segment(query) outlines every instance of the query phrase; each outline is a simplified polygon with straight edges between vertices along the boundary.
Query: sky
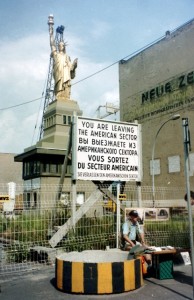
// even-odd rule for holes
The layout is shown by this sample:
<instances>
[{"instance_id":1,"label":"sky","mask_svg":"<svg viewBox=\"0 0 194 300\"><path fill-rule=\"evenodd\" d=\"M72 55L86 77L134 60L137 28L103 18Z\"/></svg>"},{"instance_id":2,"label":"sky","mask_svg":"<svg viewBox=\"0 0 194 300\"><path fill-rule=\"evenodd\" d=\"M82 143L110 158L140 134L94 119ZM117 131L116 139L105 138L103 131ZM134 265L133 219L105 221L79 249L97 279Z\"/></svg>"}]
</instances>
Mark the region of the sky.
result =
<instances>
[{"instance_id":1,"label":"sky","mask_svg":"<svg viewBox=\"0 0 194 300\"><path fill-rule=\"evenodd\" d=\"M0 153L22 153L24 149L36 144L39 137L46 84L48 73L50 54L50 49L48 27L48 17L51 13L54 17L55 29L61 25L65 26L64 39L67 44L67 53L73 60L78 57L78 65L75 79L72 80L72 99L77 101L84 117L98 118L97 110L100 106L100 117L105 113L104 108L107 102L119 107L119 88L118 61L124 58L128 59L145 46L164 36L167 30L173 30L194 18L194 0L188 0L53 0L8 0L0 2L0 132L1 138ZM119 114L113 117L118 120Z\"/></svg>"}]
</instances>

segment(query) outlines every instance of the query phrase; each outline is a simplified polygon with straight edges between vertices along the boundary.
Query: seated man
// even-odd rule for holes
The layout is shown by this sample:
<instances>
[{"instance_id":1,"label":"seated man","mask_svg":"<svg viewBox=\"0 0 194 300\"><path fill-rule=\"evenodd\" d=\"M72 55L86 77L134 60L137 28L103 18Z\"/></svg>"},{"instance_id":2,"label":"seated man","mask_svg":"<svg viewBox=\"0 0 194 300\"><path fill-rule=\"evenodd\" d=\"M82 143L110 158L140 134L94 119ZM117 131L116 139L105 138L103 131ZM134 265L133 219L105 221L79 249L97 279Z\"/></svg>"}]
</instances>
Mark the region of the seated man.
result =
<instances>
[{"instance_id":1,"label":"seated man","mask_svg":"<svg viewBox=\"0 0 194 300\"><path fill-rule=\"evenodd\" d=\"M190 191L190 197L191 205L194 205L194 192L192 191ZM184 197L184 200L187 201L188 200L187 193L186 193Z\"/></svg>"},{"instance_id":2,"label":"seated man","mask_svg":"<svg viewBox=\"0 0 194 300\"><path fill-rule=\"evenodd\" d=\"M135 210L133 210L129 212L128 219L122 226L123 236L124 242L125 240L124 250L128 251L130 250L136 245L137 241L137 239L140 243L140 245L147 247L144 240L144 235L143 231L140 227L140 225L138 221L139 216L137 211ZM148 265L152 264L151 263L151 255L149 254L145 254L143 255Z\"/></svg>"}]
</instances>

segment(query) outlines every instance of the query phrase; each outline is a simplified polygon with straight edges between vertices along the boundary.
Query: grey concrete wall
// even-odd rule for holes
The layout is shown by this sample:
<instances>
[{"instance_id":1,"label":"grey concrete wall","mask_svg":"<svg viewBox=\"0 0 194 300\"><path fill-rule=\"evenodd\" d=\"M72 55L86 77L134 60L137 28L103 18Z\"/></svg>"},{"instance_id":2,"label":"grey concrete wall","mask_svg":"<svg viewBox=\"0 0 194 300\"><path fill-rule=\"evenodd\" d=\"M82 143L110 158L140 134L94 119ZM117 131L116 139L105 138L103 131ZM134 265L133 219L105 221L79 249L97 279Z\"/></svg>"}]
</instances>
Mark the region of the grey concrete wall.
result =
<instances>
[{"instance_id":1,"label":"grey concrete wall","mask_svg":"<svg viewBox=\"0 0 194 300\"><path fill-rule=\"evenodd\" d=\"M14 182L20 184L24 183L23 182L22 177L22 163L16 162L14 162L14 156L17 154L11 153L0 153L0 184L5 184L9 182Z\"/></svg>"}]
</instances>

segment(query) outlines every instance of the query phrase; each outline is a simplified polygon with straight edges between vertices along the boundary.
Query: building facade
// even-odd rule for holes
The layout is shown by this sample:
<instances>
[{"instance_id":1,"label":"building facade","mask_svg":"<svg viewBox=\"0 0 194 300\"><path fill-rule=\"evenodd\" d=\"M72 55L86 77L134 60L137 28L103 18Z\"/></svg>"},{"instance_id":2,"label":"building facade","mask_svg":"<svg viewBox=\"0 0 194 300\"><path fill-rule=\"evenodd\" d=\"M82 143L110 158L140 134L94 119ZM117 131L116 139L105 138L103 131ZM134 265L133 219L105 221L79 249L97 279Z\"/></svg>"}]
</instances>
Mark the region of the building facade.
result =
<instances>
[{"instance_id":1,"label":"building facade","mask_svg":"<svg viewBox=\"0 0 194 300\"><path fill-rule=\"evenodd\" d=\"M72 100L56 100L49 104L44 115L44 130L43 137L34 145L28 148L24 149L24 152L15 156L15 162L22 162L23 167L22 176L24 183L24 206L27 208L39 208L44 207L46 202L53 205L58 198L68 201L70 196L71 186L71 161L69 160L66 166L65 174L63 171L65 158L68 154L68 146L71 138L70 133L70 129L73 115L83 115L76 101ZM57 195L53 198L53 194Z\"/></svg>"},{"instance_id":2,"label":"building facade","mask_svg":"<svg viewBox=\"0 0 194 300\"><path fill-rule=\"evenodd\" d=\"M120 109L121 121L132 122L136 120L142 124L142 152L143 172L142 185L147 185L151 186L153 171L155 179L155 185L162 187L185 187L184 149L183 128L183 118L188 119L189 125L191 144L191 150L189 155L190 175L190 181L191 187L194 186L194 124L193 120L194 106L194 19L178 28L172 32L167 31L164 37L129 59L120 61L119 66ZM163 126L166 121L175 114L180 114L180 119L168 122ZM152 157L154 144L155 142L154 157L152 162ZM156 139L156 135L161 126L162 128Z\"/></svg>"}]
</instances>

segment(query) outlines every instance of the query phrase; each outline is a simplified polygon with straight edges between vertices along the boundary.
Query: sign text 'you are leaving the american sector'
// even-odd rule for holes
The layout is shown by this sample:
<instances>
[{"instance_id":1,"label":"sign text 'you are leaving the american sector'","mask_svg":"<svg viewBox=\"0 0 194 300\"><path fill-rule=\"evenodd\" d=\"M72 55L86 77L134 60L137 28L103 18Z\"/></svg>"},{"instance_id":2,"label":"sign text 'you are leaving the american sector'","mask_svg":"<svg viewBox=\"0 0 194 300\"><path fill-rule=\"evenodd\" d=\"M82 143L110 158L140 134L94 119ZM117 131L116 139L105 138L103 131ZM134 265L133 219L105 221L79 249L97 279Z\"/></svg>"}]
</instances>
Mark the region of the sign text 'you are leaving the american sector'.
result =
<instances>
[{"instance_id":1,"label":"sign text 'you are leaving the american sector'","mask_svg":"<svg viewBox=\"0 0 194 300\"><path fill-rule=\"evenodd\" d=\"M75 141L73 149L73 157L74 179L89 180L111 180L115 181L119 180L124 181L140 181L140 154L141 156L140 147L140 129L138 124L114 122L94 119L89 119L81 117L76 117L74 136L75 136Z\"/></svg>"}]
</instances>

